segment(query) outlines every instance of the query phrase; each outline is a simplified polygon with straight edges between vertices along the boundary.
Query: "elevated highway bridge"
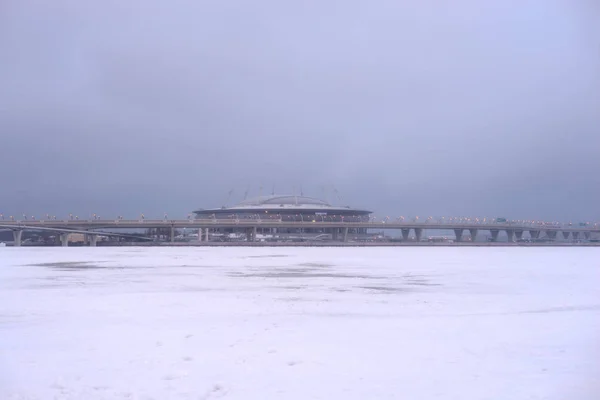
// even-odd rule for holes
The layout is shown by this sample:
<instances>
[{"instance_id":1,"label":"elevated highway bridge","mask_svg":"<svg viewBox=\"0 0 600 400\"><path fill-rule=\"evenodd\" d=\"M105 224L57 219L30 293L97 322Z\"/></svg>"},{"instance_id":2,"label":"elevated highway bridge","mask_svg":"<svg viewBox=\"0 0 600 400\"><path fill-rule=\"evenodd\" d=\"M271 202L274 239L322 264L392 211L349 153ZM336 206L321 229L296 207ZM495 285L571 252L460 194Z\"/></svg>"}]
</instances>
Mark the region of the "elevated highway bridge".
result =
<instances>
[{"instance_id":1,"label":"elevated highway bridge","mask_svg":"<svg viewBox=\"0 0 600 400\"><path fill-rule=\"evenodd\" d=\"M457 243L463 240L466 231L473 242L480 231L490 231L491 241L497 241L500 232L505 232L509 241L520 240L527 231L532 239L537 239L544 236L551 240L556 239L559 233L566 239L590 238L592 234L600 234L600 224L587 224L583 226L576 226L568 224L494 222L467 222L413 221L373 222L285 221L273 218L261 219L190 219L180 220L165 219L159 220L148 220L144 219L132 220L121 219L111 220L42 220L0 221L0 229L13 230L14 246L21 246L21 235L24 230L50 230L61 234L61 244L67 247L69 233L86 233L90 245L94 246L98 236L133 236L102 231L108 229L113 230L152 229L167 229L170 233L170 240L175 241L175 229L190 228L199 230L199 240L208 240L208 231L222 229L232 229L245 232L249 240L255 241L258 229L277 229L320 230L331 233L333 241L348 241L350 231L363 230L396 230L401 232L403 240L409 240L412 232L417 241L422 241L423 233L429 230L453 230Z\"/></svg>"}]
</instances>

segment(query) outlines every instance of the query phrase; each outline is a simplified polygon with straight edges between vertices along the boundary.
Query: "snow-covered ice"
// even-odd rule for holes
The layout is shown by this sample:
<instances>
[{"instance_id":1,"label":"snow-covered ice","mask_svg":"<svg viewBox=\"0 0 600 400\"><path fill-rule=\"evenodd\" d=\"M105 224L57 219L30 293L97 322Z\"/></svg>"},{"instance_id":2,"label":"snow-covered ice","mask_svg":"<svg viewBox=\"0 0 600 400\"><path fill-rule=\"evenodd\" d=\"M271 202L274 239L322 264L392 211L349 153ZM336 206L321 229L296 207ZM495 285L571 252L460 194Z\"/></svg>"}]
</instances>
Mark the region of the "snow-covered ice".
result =
<instances>
[{"instance_id":1,"label":"snow-covered ice","mask_svg":"<svg viewBox=\"0 0 600 400\"><path fill-rule=\"evenodd\" d=\"M156 399L303 399L394 399L519 400L523 399L590 400L600 398L600 251L593 248L99 248L3 248L0 252L0 399Z\"/></svg>"}]
</instances>

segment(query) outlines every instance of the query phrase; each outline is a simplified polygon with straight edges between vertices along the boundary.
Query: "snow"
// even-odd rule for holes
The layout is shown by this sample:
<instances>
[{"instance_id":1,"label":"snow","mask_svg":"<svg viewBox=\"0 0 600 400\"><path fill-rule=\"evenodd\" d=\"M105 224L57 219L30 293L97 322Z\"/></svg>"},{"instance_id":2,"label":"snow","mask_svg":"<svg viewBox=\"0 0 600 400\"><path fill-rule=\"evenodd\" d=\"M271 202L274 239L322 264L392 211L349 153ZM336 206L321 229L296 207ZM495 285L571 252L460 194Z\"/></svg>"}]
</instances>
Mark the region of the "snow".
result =
<instances>
[{"instance_id":1,"label":"snow","mask_svg":"<svg viewBox=\"0 0 600 400\"><path fill-rule=\"evenodd\" d=\"M454 399L458 400L597 399L600 388L600 252L593 248L159 248L7 248L0 249L0 399L135 399L140 400L199 399Z\"/></svg>"}]
</instances>

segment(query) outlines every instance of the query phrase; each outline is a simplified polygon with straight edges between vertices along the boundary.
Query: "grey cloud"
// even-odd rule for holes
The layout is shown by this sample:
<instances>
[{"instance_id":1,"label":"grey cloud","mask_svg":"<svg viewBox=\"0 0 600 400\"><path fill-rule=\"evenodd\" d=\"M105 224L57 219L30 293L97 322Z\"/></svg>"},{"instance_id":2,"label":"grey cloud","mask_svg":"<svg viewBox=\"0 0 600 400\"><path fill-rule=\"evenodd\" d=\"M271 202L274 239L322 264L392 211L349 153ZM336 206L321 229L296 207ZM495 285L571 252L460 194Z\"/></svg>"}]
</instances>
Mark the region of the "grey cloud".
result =
<instances>
[{"instance_id":1,"label":"grey cloud","mask_svg":"<svg viewBox=\"0 0 600 400\"><path fill-rule=\"evenodd\" d=\"M249 185L257 195L259 186L285 191L302 185L305 192L322 197L322 186L335 184L346 203L373 209L379 214L488 215L564 219L599 218L600 81L598 30L590 17L599 10L574 2L462 1L443 6L436 2L300 2L143 2L9 1L0 13L0 45L4 62L0 63L0 125L5 172L0 213L135 213L184 215L195 207L220 205L232 187L238 200Z\"/></svg>"}]
</instances>

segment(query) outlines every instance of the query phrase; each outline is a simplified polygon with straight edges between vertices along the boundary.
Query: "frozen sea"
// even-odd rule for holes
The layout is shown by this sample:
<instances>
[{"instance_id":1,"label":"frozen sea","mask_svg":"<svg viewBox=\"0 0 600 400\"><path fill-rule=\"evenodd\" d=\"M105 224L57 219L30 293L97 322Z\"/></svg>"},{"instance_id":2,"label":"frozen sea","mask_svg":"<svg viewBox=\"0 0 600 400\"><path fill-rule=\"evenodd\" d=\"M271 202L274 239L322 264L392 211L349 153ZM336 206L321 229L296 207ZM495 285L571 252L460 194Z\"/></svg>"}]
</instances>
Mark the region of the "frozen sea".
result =
<instances>
[{"instance_id":1,"label":"frozen sea","mask_svg":"<svg viewBox=\"0 0 600 400\"><path fill-rule=\"evenodd\" d=\"M0 248L0 399L164 400L177 399L304 399L391 399L522 400L526 399L595 400L600 398L600 250L593 248L95 248Z\"/></svg>"}]
</instances>

